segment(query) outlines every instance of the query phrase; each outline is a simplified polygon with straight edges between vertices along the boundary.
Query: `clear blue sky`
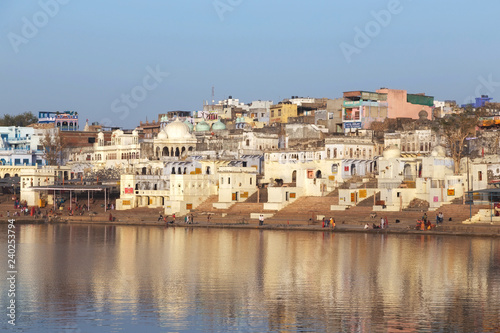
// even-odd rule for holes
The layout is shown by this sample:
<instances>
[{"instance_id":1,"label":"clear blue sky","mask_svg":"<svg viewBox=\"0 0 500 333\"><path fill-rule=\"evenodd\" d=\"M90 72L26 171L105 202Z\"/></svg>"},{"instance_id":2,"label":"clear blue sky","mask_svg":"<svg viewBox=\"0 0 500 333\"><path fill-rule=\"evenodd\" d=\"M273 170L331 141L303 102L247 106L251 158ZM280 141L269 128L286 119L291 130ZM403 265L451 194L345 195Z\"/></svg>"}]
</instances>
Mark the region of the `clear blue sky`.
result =
<instances>
[{"instance_id":1,"label":"clear blue sky","mask_svg":"<svg viewBox=\"0 0 500 333\"><path fill-rule=\"evenodd\" d=\"M489 95L500 102L500 83L498 17L500 1L471 2L462 0L441 2L427 0L355 1L336 1L188 0L112 1L78 0L1 0L0 8L0 114L25 112L76 110L83 120L110 122L114 125L133 128L143 119L157 119L157 114L172 110L200 110L204 100L211 100L211 87L215 86L215 101L231 96L247 103L257 99L278 101L293 95L335 98L350 90L374 90L381 87L407 90L412 93L424 92L439 100L452 99L462 103L479 93ZM358 36L360 30L370 33L369 41ZM378 22L373 13L383 11L391 16L381 15ZM149 72L160 71L155 80ZM124 98L133 92L135 97Z\"/></svg>"}]
</instances>

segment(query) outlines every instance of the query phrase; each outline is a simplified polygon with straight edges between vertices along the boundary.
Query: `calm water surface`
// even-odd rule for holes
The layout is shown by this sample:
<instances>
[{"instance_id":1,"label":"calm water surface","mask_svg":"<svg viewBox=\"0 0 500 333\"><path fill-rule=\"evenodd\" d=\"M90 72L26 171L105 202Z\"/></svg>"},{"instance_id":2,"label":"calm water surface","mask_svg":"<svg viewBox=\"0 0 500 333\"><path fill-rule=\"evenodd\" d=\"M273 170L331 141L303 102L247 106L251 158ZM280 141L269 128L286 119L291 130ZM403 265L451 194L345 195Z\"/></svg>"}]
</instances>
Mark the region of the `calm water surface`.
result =
<instances>
[{"instance_id":1,"label":"calm water surface","mask_svg":"<svg viewBox=\"0 0 500 333\"><path fill-rule=\"evenodd\" d=\"M254 332L280 331L335 332L500 332L500 243L499 239L444 236L361 234L214 229L197 229L121 226L17 225L17 309L16 332L222 332L231 331ZM0 268L7 276L7 225L0 225L3 257ZM0 283L0 299L5 310L9 300L7 281ZM0 330L12 330L4 309Z\"/></svg>"}]
</instances>

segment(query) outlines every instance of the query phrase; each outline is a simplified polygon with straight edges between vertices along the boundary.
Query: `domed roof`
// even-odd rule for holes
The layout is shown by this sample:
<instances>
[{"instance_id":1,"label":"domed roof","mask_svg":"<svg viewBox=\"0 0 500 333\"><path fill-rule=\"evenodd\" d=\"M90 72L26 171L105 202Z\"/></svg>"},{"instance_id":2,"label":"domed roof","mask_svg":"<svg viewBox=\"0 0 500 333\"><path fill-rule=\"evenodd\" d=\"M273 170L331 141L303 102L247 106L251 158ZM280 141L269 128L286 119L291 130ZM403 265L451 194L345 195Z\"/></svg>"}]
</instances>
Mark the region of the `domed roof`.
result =
<instances>
[{"instance_id":1,"label":"domed roof","mask_svg":"<svg viewBox=\"0 0 500 333\"><path fill-rule=\"evenodd\" d=\"M210 129L210 125L204 121L202 121L196 125L196 131L198 132L205 131L209 131Z\"/></svg>"},{"instance_id":2,"label":"domed roof","mask_svg":"<svg viewBox=\"0 0 500 333\"><path fill-rule=\"evenodd\" d=\"M181 139L191 137L189 128L186 124L182 122L177 118L174 122L172 122L166 126L164 130L168 137L168 139Z\"/></svg>"},{"instance_id":3,"label":"domed roof","mask_svg":"<svg viewBox=\"0 0 500 333\"><path fill-rule=\"evenodd\" d=\"M163 130L159 132L157 136L157 139L167 139L168 137L166 133Z\"/></svg>"},{"instance_id":4,"label":"domed roof","mask_svg":"<svg viewBox=\"0 0 500 333\"><path fill-rule=\"evenodd\" d=\"M122 130L118 129L119 130L115 130L112 135L115 136L123 135L124 133Z\"/></svg>"},{"instance_id":5,"label":"domed roof","mask_svg":"<svg viewBox=\"0 0 500 333\"><path fill-rule=\"evenodd\" d=\"M98 134L98 138L100 139L104 139L104 135L103 132L99 132Z\"/></svg>"},{"instance_id":6,"label":"domed roof","mask_svg":"<svg viewBox=\"0 0 500 333\"><path fill-rule=\"evenodd\" d=\"M442 146L439 145L435 147L434 148L431 153L431 156L436 157L445 157L446 155L446 149Z\"/></svg>"},{"instance_id":7,"label":"domed roof","mask_svg":"<svg viewBox=\"0 0 500 333\"><path fill-rule=\"evenodd\" d=\"M189 121L187 120L183 123L186 124L189 128L191 133L191 131L192 131L194 127L192 123Z\"/></svg>"},{"instance_id":8,"label":"domed roof","mask_svg":"<svg viewBox=\"0 0 500 333\"><path fill-rule=\"evenodd\" d=\"M219 120L218 121L212 124L212 130L224 130L226 129L226 125Z\"/></svg>"},{"instance_id":9,"label":"domed roof","mask_svg":"<svg viewBox=\"0 0 500 333\"><path fill-rule=\"evenodd\" d=\"M138 132L135 128L132 132L133 137L134 136L138 136Z\"/></svg>"},{"instance_id":10,"label":"domed roof","mask_svg":"<svg viewBox=\"0 0 500 333\"><path fill-rule=\"evenodd\" d=\"M396 158L400 157L401 151L397 146L393 145L392 145L388 147L383 151L383 157L387 159L392 158Z\"/></svg>"},{"instance_id":11,"label":"domed roof","mask_svg":"<svg viewBox=\"0 0 500 333\"><path fill-rule=\"evenodd\" d=\"M418 114L420 120L424 120L428 118L428 112L424 110L421 110Z\"/></svg>"}]
</instances>

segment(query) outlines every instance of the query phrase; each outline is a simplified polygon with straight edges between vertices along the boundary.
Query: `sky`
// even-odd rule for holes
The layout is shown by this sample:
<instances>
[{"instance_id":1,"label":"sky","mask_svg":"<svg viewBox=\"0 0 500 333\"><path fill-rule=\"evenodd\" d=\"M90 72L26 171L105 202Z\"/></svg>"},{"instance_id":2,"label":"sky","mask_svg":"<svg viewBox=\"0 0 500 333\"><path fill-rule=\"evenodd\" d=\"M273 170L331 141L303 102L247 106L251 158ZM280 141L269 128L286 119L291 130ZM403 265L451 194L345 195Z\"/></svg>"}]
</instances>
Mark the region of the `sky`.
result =
<instances>
[{"instance_id":1,"label":"sky","mask_svg":"<svg viewBox=\"0 0 500 333\"><path fill-rule=\"evenodd\" d=\"M202 110L204 101L210 102L214 86L216 102L231 96L245 103L255 100L271 100L275 102L293 96L339 98L344 91L359 90L373 91L382 87L406 90L410 93L425 93L439 100L455 100L461 105L485 93L500 102L499 33L497 20L500 2L491 0L478 3L460 0L451 2L423 0L358 1L292 0L283 1L241 0L123 0L119 1L71 0L1 0L0 5L0 115L26 112L74 110L78 112L82 125L86 119L108 125L134 129L141 121L157 119L159 113L176 110Z\"/></svg>"}]
</instances>

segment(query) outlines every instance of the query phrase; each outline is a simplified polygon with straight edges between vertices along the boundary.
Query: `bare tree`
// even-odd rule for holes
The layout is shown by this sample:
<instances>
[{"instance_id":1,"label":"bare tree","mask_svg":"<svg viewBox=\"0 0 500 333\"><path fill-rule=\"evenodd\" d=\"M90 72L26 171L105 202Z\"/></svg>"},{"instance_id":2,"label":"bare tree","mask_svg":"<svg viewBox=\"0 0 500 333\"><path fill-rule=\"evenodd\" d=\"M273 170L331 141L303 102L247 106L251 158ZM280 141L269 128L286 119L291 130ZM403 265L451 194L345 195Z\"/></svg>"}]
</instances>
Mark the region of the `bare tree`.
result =
<instances>
[{"instance_id":1,"label":"bare tree","mask_svg":"<svg viewBox=\"0 0 500 333\"><path fill-rule=\"evenodd\" d=\"M441 134L454 162L454 170L455 174L459 173L460 162L461 158L467 154L465 142L466 138L474 136L476 132L476 128L480 114L466 109L464 112L451 114L436 120L435 127L436 131Z\"/></svg>"},{"instance_id":2,"label":"bare tree","mask_svg":"<svg viewBox=\"0 0 500 333\"><path fill-rule=\"evenodd\" d=\"M41 141L41 143L44 148L44 156L46 160L48 165L63 165L63 152L65 145L60 135L59 131L52 133L48 130L45 135Z\"/></svg>"}]
</instances>

